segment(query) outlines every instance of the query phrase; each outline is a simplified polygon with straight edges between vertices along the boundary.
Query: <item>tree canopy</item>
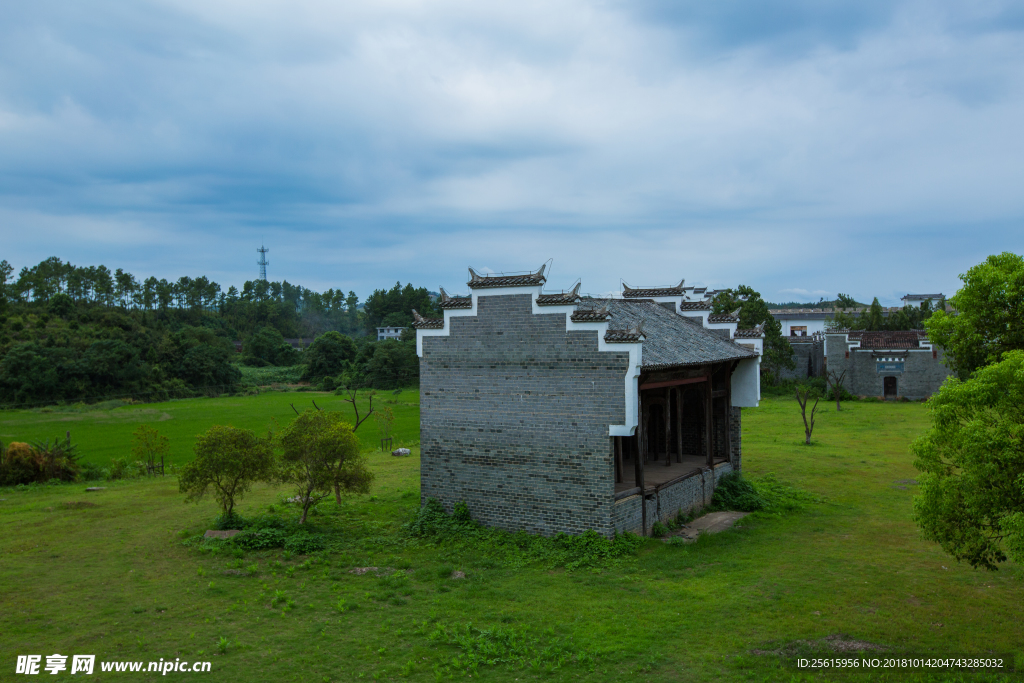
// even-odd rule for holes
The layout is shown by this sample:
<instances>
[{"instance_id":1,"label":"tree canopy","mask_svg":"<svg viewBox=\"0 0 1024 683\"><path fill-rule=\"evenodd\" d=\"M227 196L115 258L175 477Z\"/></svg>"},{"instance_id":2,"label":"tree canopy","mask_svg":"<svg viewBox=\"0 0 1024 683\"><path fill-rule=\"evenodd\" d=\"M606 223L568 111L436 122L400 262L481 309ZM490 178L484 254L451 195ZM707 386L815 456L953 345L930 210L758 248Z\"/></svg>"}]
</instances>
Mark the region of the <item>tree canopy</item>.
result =
<instances>
[{"instance_id":1,"label":"tree canopy","mask_svg":"<svg viewBox=\"0 0 1024 683\"><path fill-rule=\"evenodd\" d=\"M198 437L194 448L195 458L184 466L179 477L179 491L187 494L186 501L200 501L211 488L225 516L231 518L236 501L250 490L253 483L269 478L274 465L274 454L270 439L259 438L252 430L216 425Z\"/></svg>"},{"instance_id":2,"label":"tree canopy","mask_svg":"<svg viewBox=\"0 0 1024 683\"><path fill-rule=\"evenodd\" d=\"M750 329L763 324L765 337L762 370L777 380L783 368L790 369L796 368L792 348L788 341L781 333L781 323L775 319L769 311L768 305L761 297L760 293L745 284L733 289L727 289L718 293L713 301L713 314L730 313L740 309L738 329Z\"/></svg>"},{"instance_id":3,"label":"tree canopy","mask_svg":"<svg viewBox=\"0 0 1024 683\"><path fill-rule=\"evenodd\" d=\"M1006 351L1024 349L1024 257L1007 252L997 255L992 255L960 276L964 286L948 300L954 311L937 310L925 323L930 339L944 349L947 361L960 379L966 379L981 367L998 361Z\"/></svg>"},{"instance_id":4,"label":"tree canopy","mask_svg":"<svg viewBox=\"0 0 1024 683\"><path fill-rule=\"evenodd\" d=\"M279 443L283 450L282 479L295 485L302 509L300 523L304 523L312 506L334 491L339 503L341 491L368 492L373 476L359 455L359 443L351 425L338 412L309 409L296 417L280 434Z\"/></svg>"},{"instance_id":5,"label":"tree canopy","mask_svg":"<svg viewBox=\"0 0 1024 683\"><path fill-rule=\"evenodd\" d=\"M995 569L997 564L1009 558L1024 563L1024 351L1008 351L999 363L980 368L966 382L951 377L930 400L933 425L928 433L914 442L915 466L922 472L921 493L914 503L916 521L927 537L939 543L946 553L975 567Z\"/></svg>"},{"instance_id":6,"label":"tree canopy","mask_svg":"<svg viewBox=\"0 0 1024 683\"><path fill-rule=\"evenodd\" d=\"M375 290L366 300L364 308L367 333L376 334L376 328L380 326L395 326L406 327L412 324L412 308L425 316L439 315L426 288L415 288L409 283L403 287L399 281L391 290Z\"/></svg>"}]
</instances>

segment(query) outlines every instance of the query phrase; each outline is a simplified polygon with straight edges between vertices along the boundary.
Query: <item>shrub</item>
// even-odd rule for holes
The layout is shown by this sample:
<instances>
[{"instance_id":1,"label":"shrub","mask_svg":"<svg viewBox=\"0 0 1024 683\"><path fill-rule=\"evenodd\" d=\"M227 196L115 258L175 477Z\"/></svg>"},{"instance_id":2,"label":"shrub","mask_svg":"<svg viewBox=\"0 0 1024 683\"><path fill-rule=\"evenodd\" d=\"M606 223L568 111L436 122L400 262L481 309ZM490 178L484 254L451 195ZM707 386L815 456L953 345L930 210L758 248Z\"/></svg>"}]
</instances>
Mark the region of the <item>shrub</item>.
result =
<instances>
[{"instance_id":1,"label":"shrub","mask_svg":"<svg viewBox=\"0 0 1024 683\"><path fill-rule=\"evenodd\" d=\"M323 535L315 534L299 534L287 538L284 542L284 549L296 554L307 555L322 550L326 548L326 540Z\"/></svg>"},{"instance_id":2,"label":"shrub","mask_svg":"<svg viewBox=\"0 0 1024 683\"><path fill-rule=\"evenodd\" d=\"M651 536L655 538L661 538L665 536L669 530L667 526L660 521L655 521L651 528Z\"/></svg>"},{"instance_id":3,"label":"shrub","mask_svg":"<svg viewBox=\"0 0 1024 683\"><path fill-rule=\"evenodd\" d=\"M722 476L716 485L710 509L715 510L730 510L752 512L764 509L767 505L766 501L760 496L752 483L744 478L737 471Z\"/></svg>"},{"instance_id":4,"label":"shrub","mask_svg":"<svg viewBox=\"0 0 1024 683\"><path fill-rule=\"evenodd\" d=\"M38 468L30 446L26 443L20 442L11 442L0 456L0 485L6 485L11 486L28 484L36 481L38 477Z\"/></svg>"},{"instance_id":5,"label":"shrub","mask_svg":"<svg viewBox=\"0 0 1024 683\"><path fill-rule=\"evenodd\" d=\"M232 540L236 545L249 550L263 550L273 548L282 547L286 540L286 534L282 529L266 527L268 528L247 529L233 537Z\"/></svg>"}]
</instances>

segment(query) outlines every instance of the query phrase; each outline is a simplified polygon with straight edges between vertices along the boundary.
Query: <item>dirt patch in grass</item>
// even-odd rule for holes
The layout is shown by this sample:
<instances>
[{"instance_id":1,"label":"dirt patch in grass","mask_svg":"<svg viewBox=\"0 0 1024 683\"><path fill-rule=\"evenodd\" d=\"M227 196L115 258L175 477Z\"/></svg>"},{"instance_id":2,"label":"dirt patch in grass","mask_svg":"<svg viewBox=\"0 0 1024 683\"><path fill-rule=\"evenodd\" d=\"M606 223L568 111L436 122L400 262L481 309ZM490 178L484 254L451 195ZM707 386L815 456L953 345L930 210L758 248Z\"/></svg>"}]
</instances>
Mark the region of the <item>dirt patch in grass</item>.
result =
<instances>
[{"instance_id":1,"label":"dirt patch in grass","mask_svg":"<svg viewBox=\"0 0 1024 683\"><path fill-rule=\"evenodd\" d=\"M69 509L76 509L97 507L97 504L95 503L83 501L72 501L68 502L64 502L60 504L62 508Z\"/></svg>"},{"instance_id":2,"label":"dirt patch in grass","mask_svg":"<svg viewBox=\"0 0 1024 683\"><path fill-rule=\"evenodd\" d=\"M887 649L883 646L854 638L843 634L833 634L817 640L795 640L781 645L773 649L755 649L750 652L756 655L772 655L789 657L808 652L819 652L826 651L838 653L851 653L871 651L883 651Z\"/></svg>"}]
</instances>

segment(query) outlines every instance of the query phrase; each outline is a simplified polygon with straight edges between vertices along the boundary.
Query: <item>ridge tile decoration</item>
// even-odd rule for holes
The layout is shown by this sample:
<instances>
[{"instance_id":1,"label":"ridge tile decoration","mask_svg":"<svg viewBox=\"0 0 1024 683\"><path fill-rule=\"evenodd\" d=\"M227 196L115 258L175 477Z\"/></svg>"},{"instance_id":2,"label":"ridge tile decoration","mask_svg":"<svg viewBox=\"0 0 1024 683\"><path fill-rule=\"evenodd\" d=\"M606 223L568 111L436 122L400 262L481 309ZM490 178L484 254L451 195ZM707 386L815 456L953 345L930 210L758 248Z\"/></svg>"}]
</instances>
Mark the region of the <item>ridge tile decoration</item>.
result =
<instances>
[{"instance_id":1,"label":"ridge tile decoration","mask_svg":"<svg viewBox=\"0 0 1024 683\"><path fill-rule=\"evenodd\" d=\"M483 276L477 273L473 268L469 268L470 281L466 284L472 289L527 286L543 285L546 281L545 270L547 265L542 265L539 270L533 273L518 275L504 275L500 274Z\"/></svg>"},{"instance_id":2,"label":"ridge tile decoration","mask_svg":"<svg viewBox=\"0 0 1024 683\"><path fill-rule=\"evenodd\" d=\"M536 304L539 306L568 305L576 303L580 299L579 290L582 283L577 283L573 289L567 292L561 293L541 294L536 297Z\"/></svg>"},{"instance_id":3,"label":"ridge tile decoration","mask_svg":"<svg viewBox=\"0 0 1024 683\"><path fill-rule=\"evenodd\" d=\"M470 296L461 297L459 296L449 296L442 286L440 289L440 297L438 301L438 305L442 310L461 309L468 309L472 308L472 300Z\"/></svg>"},{"instance_id":4,"label":"ridge tile decoration","mask_svg":"<svg viewBox=\"0 0 1024 683\"><path fill-rule=\"evenodd\" d=\"M414 309L412 310L414 321L412 326L417 329L443 329L444 325L444 318L425 318Z\"/></svg>"},{"instance_id":5,"label":"ridge tile decoration","mask_svg":"<svg viewBox=\"0 0 1024 683\"><path fill-rule=\"evenodd\" d=\"M664 296L683 296L685 279L682 279L677 286L646 288L631 288L623 282L623 289L622 296L625 298L642 298Z\"/></svg>"},{"instance_id":6,"label":"ridge tile decoration","mask_svg":"<svg viewBox=\"0 0 1024 683\"><path fill-rule=\"evenodd\" d=\"M681 302L679 305L681 311L711 311L712 306L710 301L696 301L694 302Z\"/></svg>"}]
</instances>

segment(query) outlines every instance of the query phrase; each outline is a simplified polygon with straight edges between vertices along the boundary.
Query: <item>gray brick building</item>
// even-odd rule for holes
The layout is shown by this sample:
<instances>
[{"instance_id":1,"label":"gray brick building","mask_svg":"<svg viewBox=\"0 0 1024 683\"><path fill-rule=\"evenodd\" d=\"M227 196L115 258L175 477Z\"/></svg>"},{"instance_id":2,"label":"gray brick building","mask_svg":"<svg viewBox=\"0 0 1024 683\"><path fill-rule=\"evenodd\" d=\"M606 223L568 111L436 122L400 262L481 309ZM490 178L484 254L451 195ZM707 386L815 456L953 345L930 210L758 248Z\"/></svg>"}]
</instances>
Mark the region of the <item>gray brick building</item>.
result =
<instances>
[{"instance_id":1,"label":"gray brick building","mask_svg":"<svg viewBox=\"0 0 1024 683\"><path fill-rule=\"evenodd\" d=\"M439 304L445 317L426 320L414 312L421 385L421 488L423 499L436 498L449 509L464 499L474 518L488 525L543 534L629 531L645 533L654 522L708 503L718 477L741 466L740 407L758 405L759 368L763 337L761 330L737 330L737 317L711 315L709 302L692 301L693 288L625 289L621 298L585 298L578 291L543 293L544 268L532 274L481 276L470 270L469 295L452 297L442 290Z\"/></svg>"},{"instance_id":2,"label":"gray brick building","mask_svg":"<svg viewBox=\"0 0 1024 683\"><path fill-rule=\"evenodd\" d=\"M873 396L891 399L905 398L911 400L926 399L934 393L951 373L944 363L942 350L928 340L926 332L922 330L896 331L860 331L838 330L825 335L827 371L839 374L845 372L844 386L850 393L861 396Z\"/></svg>"}]
</instances>

